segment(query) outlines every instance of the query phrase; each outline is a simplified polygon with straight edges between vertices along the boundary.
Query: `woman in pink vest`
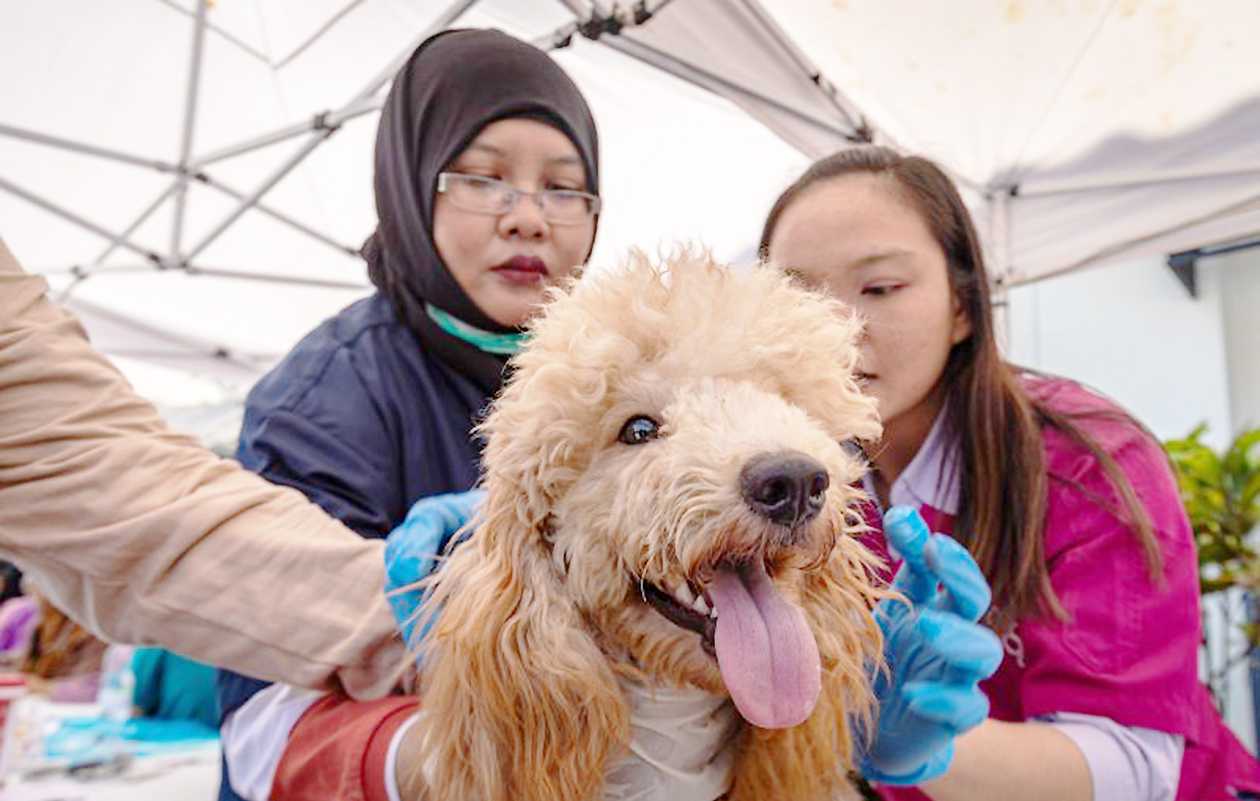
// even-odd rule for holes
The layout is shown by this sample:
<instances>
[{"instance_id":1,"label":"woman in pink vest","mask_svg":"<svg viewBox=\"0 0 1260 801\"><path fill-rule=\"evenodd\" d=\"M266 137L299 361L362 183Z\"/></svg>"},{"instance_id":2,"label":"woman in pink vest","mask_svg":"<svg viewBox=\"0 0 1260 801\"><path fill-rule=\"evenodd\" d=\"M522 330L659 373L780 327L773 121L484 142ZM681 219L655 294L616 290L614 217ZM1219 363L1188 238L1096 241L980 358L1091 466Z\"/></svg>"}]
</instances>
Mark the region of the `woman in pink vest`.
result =
<instances>
[{"instance_id":1,"label":"woman in pink vest","mask_svg":"<svg viewBox=\"0 0 1260 801\"><path fill-rule=\"evenodd\" d=\"M993 606L985 621L1001 636L1007 654L996 675L981 685L990 701L990 718L958 738L948 771L916 788L879 786L885 799L1053 799L1057 801L1245 798L1260 791L1260 766L1225 727L1197 673L1200 624L1194 540L1168 463L1156 439L1115 404L1069 380L1027 373L1002 361L995 340L987 277L973 224L951 180L930 161L871 146L845 151L816 163L778 198L763 229L762 255L857 308L869 320L861 367L869 391L878 398L885 428L883 440L870 450L869 492L883 508L902 504L919 509L933 530L950 534L969 548L993 587ZM870 541L874 549L887 552L881 531ZM871 522L878 529L881 515L872 509Z\"/></svg>"}]
</instances>

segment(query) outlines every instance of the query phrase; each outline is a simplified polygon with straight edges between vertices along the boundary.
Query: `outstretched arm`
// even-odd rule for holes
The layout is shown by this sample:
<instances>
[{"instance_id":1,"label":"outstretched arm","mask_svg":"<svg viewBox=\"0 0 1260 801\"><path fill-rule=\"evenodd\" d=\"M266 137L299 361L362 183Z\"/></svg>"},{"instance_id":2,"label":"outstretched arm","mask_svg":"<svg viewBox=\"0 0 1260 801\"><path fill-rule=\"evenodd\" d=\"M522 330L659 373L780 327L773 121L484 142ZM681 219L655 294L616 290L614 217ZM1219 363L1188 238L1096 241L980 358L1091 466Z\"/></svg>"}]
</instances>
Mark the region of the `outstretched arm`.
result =
<instances>
[{"instance_id":1,"label":"outstretched arm","mask_svg":"<svg viewBox=\"0 0 1260 801\"><path fill-rule=\"evenodd\" d=\"M1090 772L1084 756L1073 740L1052 725L1038 722L1011 723L994 720L987 720L957 739L954 760L947 774L938 779L926 783L920 788L936 801L968 801L1017 798L1029 801L1089 801L1094 797Z\"/></svg>"},{"instance_id":2,"label":"outstretched arm","mask_svg":"<svg viewBox=\"0 0 1260 801\"><path fill-rule=\"evenodd\" d=\"M254 675L310 687L339 683L356 696L379 696L392 686L404 653L383 594L383 543L365 541L330 518L295 491L279 489L169 429L156 412L88 342L78 320L46 299L47 283L24 272L0 242L0 555L21 565L56 604L94 632L110 640L161 645L194 658Z\"/></svg>"}]
</instances>

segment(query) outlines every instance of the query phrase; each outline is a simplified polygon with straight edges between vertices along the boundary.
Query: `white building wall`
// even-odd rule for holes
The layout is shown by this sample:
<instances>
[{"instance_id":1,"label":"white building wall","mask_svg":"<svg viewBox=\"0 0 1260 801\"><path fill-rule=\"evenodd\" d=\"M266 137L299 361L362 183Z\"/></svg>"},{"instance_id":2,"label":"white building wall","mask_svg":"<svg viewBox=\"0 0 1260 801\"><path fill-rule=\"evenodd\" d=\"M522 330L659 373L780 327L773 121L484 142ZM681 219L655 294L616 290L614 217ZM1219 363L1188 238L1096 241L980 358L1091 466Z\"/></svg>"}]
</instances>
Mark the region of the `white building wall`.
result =
<instances>
[{"instance_id":1,"label":"white building wall","mask_svg":"<svg viewBox=\"0 0 1260 801\"><path fill-rule=\"evenodd\" d=\"M1216 446L1225 443L1231 430L1225 342L1221 308L1222 282L1219 271L1199 269L1199 299L1193 299L1161 259L1147 259L1088 270L1009 291L1008 357L1020 364L1083 381L1118 401L1163 439L1184 435L1200 422L1209 423L1209 440Z\"/></svg>"},{"instance_id":2,"label":"white building wall","mask_svg":"<svg viewBox=\"0 0 1260 801\"><path fill-rule=\"evenodd\" d=\"M1229 402L1234 431L1260 427L1260 247L1227 255L1204 261L1202 272L1217 272L1221 282L1224 331L1229 380Z\"/></svg>"}]
</instances>

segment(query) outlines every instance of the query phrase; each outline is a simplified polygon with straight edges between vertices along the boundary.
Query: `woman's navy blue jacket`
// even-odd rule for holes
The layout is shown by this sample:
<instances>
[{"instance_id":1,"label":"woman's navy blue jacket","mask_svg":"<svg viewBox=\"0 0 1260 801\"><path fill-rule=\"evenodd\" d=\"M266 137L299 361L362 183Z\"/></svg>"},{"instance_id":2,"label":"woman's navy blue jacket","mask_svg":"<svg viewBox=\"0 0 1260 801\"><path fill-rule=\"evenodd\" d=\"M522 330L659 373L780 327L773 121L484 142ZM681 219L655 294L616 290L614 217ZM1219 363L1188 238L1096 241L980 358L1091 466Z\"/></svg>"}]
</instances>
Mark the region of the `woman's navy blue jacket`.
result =
<instances>
[{"instance_id":1,"label":"woman's navy blue jacket","mask_svg":"<svg viewBox=\"0 0 1260 801\"><path fill-rule=\"evenodd\" d=\"M422 350L415 336L398 319L388 299L378 293L353 304L311 332L249 392L236 459L274 483L293 487L364 537L383 538L404 519L412 504L423 496L472 489L478 476L479 454L469 431L489 400L473 382ZM227 671L219 671L218 684L221 715L231 713L268 683ZM224 775L220 800L237 801ZM274 603L285 604L285 587L276 587Z\"/></svg>"}]
</instances>

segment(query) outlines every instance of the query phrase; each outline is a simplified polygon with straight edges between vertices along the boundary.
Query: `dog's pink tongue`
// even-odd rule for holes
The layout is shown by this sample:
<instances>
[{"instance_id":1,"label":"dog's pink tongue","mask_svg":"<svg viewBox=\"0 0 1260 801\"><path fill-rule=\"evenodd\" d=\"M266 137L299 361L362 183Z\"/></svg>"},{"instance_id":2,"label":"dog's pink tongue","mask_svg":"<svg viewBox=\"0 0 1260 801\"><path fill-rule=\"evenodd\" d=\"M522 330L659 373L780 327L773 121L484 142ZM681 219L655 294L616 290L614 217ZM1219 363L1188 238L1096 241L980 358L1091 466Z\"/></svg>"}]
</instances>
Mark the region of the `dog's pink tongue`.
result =
<instances>
[{"instance_id":1,"label":"dog's pink tongue","mask_svg":"<svg viewBox=\"0 0 1260 801\"><path fill-rule=\"evenodd\" d=\"M715 639L716 654L723 679L739 712L749 723L764 728L785 728L799 724L809 717L820 694L821 666L816 643L801 609L785 600L776 590L759 559L756 564L735 570L720 569L708 590L717 612Z\"/></svg>"}]
</instances>

